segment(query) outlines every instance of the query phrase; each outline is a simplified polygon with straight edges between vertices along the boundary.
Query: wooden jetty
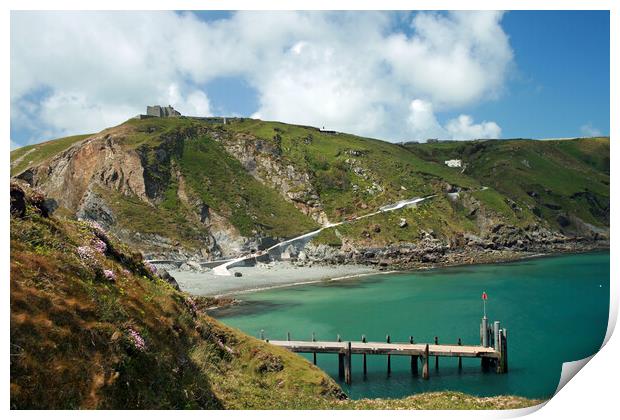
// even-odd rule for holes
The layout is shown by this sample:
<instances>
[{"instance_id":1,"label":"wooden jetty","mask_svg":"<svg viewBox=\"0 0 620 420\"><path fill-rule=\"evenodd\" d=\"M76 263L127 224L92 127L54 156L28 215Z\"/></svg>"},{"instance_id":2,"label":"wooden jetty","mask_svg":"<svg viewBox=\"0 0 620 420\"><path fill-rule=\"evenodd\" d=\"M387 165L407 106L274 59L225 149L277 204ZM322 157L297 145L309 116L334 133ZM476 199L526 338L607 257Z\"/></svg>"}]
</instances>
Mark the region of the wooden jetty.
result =
<instances>
[{"instance_id":1,"label":"wooden jetty","mask_svg":"<svg viewBox=\"0 0 620 420\"><path fill-rule=\"evenodd\" d=\"M413 375L418 375L418 359L422 364L422 377L428 380L430 376L429 361L431 357L435 357L435 369L439 369L439 357L458 357L458 368L462 370L462 358L480 358L482 370L486 371L493 367L497 373L504 373L508 372L507 333L505 328L501 330L499 321L495 321L491 328L484 316L480 329L481 341L479 345L463 345L459 337L457 344L440 344L437 336L433 343L414 343L413 337L409 337L409 343L392 342L390 336L386 336L386 342L367 342L366 337L362 336L360 341L343 341L339 335L335 341L317 341L314 332L310 341L291 340L291 335L287 332L287 340L264 340L272 344L297 353L312 353L315 366L317 353L329 353L338 355L339 375L347 384L351 384L351 358L353 354L363 354L363 371L365 376L367 372L366 355L383 355L387 357L387 372L389 377L391 370L391 356L411 356L411 370ZM265 339L263 330L260 339Z\"/></svg>"}]
</instances>

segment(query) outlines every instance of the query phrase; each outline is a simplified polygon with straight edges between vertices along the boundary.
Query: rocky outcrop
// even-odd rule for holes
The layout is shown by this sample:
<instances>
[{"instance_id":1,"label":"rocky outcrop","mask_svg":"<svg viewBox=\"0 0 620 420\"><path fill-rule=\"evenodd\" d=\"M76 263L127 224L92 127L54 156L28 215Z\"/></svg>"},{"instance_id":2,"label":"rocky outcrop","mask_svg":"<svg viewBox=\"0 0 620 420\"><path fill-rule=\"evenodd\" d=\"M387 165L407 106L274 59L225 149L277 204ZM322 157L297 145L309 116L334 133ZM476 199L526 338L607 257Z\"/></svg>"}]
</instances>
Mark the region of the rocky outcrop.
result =
<instances>
[{"instance_id":1,"label":"rocky outcrop","mask_svg":"<svg viewBox=\"0 0 620 420\"><path fill-rule=\"evenodd\" d=\"M609 241L601 238L567 237L559 233L533 227L522 229L497 224L492 235L483 237L469 234L443 239L437 238L430 232L426 232L421 240L415 243L404 243L382 247L367 247L348 244L339 248L331 246L310 244L300 252L295 262L298 265L326 264L359 264L375 266L381 269L409 269L453 265L508 261L535 255L566 252L583 252L592 250L609 248Z\"/></svg>"},{"instance_id":2,"label":"rocky outcrop","mask_svg":"<svg viewBox=\"0 0 620 420\"><path fill-rule=\"evenodd\" d=\"M179 291L180 291L180 288L175 278L171 275L169 273L166 269L162 268L158 268L157 271L157 276L158 276L163 280L169 284L175 289Z\"/></svg>"},{"instance_id":3,"label":"rocky outcrop","mask_svg":"<svg viewBox=\"0 0 620 420\"><path fill-rule=\"evenodd\" d=\"M129 135L136 134L131 127L123 125L104 131L75 144L64 151L35 166L27 169L15 177L35 188L41 189L50 199L46 206L50 212L60 205L80 219L96 221L119 236L123 240L147 252L155 251L159 256L176 257L186 252L173 240L161 235L142 232L120 224L112 202L115 196L136 198L155 210L162 201L171 182L178 183L178 199L191 210L187 215L189 222L204 226L204 235L200 240L203 245L186 253L205 259L239 255L247 248L254 246L255 238L243 238L234 226L187 190L185 181L174 160L182 154L185 139L207 134L208 130L203 127L192 127L168 132L152 145L144 144L136 148L128 147L125 141Z\"/></svg>"},{"instance_id":4,"label":"rocky outcrop","mask_svg":"<svg viewBox=\"0 0 620 420\"><path fill-rule=\"evenodd\" d=\"M141 198L146 198L146 192L142 167L139 155L135 151L122 149L117 143L114 136L104 131L97 135L87 138L39 165L28 169L15 177L26 181L32 186L44 189L47 195L57 200L59 205L76 212L80 207L84 198L95 183L125 194L132 194Z\"/></svg>"},{"instance_id":5,"label":"rocky outcrop","mask_svg":"<svg viewBox=\"0 0 620 420\"><path fill-rule=\"evenodd\" d=\"M77 210L76 215L79 219L91 220L96 221L104 228L109 229L113 227L116 223L115 215L106 202L99 194L88 188Z\"/></svg>"},{"instance_id":6,"label":"rocky outcrop","mask_svg":"<svg viewBox=\"0 0 620 420\"><path fill-rule=\"evenodd\" d=\"M325 213L318 193L312 184L310 174L301 171L281 157L281 153L277 134L271 142L248 134L238 133L224 137L219 137L227 152L239 160L247 171L258 180L266 185L279 191L282 196L293 204L303 213L311 217L319 224L326 225L329 221Z\"/></svg>"}]
</instances>

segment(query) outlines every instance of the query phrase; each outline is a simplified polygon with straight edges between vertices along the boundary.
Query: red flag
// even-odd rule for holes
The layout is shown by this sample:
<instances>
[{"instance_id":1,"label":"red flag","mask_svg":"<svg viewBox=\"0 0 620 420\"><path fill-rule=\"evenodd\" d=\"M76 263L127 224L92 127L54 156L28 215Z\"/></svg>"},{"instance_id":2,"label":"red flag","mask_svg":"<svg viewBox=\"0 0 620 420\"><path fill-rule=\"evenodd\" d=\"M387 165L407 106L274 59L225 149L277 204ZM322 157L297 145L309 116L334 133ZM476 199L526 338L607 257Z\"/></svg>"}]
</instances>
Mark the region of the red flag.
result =
<instances>
[{"instance_id":1,"label":"red flag","mask_svg":"<svg viewBox=\"0 0 620 420\"><path fill-rule=\"evenodd\" d=\"M488 298L487 293L485 292L483 292L482 297L483 300L487 300Z\"/></svg>"}]
</instances>

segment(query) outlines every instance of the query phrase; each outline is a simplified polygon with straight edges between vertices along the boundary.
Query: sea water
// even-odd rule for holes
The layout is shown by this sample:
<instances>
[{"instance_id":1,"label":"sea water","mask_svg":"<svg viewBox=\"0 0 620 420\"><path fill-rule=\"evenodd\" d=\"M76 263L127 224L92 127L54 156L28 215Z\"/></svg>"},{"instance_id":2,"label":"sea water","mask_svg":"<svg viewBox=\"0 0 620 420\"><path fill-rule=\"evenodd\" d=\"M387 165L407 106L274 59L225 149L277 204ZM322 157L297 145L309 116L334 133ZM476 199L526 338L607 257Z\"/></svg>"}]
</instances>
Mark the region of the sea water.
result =
<instances>
[{"instance_id":1,"label":"sea water","mask_svg":"<svg viewBox=\"0 0 620 420\"><path fill-rule=\"evenodd\" d=\"M293 339L310 340L314 331L318 340L335 340L338 334L346 341L358 341L364 333L369 341L384 341L389 333L393 342L408 342L411 335L417 343L432 343L437 335L440 343L456 343L460 337L464 344L480 345L479 328L483 310L481 295L484 290L488 296L486 309L489 321L499 320L508 331L509 373L481 372L479 359L463 359L463 369L459 372L456 358L440 358L438 371L433 357L430 362L430 381L411 375L409 356L392 356L392 374L388 379L386 356L368 356L368 376L363 378L361 355L352 355L352 385L338 382L352 398L379 397L398 397L426 391L455 390L482 396L508 394L536 398L550 397L557 388L563 362L581 359L593 354L600 348L606 332L609 309L610 260L608 251L531 259L511 263L465 266L383 275L243 294L238 296L245 302L241 305L216 311L213 315L224 322L254 336L259 336L261 329L269 339L285 339L288 331ZM336 354L317 354L318 366L338 381L338 365Z\"/></svg>"}]
</instances>

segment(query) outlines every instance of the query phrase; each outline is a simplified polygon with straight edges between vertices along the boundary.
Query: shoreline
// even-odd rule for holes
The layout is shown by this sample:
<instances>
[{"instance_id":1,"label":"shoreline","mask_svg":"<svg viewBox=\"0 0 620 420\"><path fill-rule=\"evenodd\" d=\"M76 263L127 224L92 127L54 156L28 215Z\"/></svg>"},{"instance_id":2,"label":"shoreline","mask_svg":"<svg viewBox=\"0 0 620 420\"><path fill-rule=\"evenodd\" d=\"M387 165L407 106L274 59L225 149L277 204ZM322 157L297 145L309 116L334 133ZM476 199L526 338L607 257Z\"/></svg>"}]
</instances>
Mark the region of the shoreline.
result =
<instances>
[{"instance_id":1,"label":"shoreline","mask_svg":"<svg viewBox=\"0 0 620 420\"><path fill-rule=\"evenodd\" d=\"M229 298L233 299L221 305L212 306L208 310L213 310L232 306L242 302L241 295L249 294L264 291L316 284L334 282L379 275L411 273L449 268L478 265L501 264L544 258L600 252L609 252L609 248L600 247L591 249L579 249L567 251L557 250L550 252L523 253L518 255L506 255L496 259L478 261L471 263L462 261L454 264L445 263L409 268L382 270L369 266L363 266L346 264L338 265L328 264L311 267L299 267L291 268L290 263L284 262L275 263L285 276L294 272L295 276L288 281L269 282L269 280L259 285L248 284L247 287L242 287L201 296L209 296L215 299ZM319 268L328 275L318 278L314 278L305 271ZM253 275L262 276L261 269L252 267L244 270L257 270ZM191 273L195 276L210 277L209 273ZM352 272L339 275L342 270L351 270ZM183 275L175 271L173 275ZM182 287L182 291L191 292ZM361 269L363 272L354 272Z\"/></svg>"},{"instance_id":2,"label":"shoreline","mask_svg":"<svg viewBox=\"0 0 620 420\"><path fill-rule=\"evenodd\" d=\"M212 297L216 298L220 298L233 296L237 296L241 294L251 293L275 289L285 288L306 285L340 281L357 278L379 275L393 274L405 272L400 270L393 270L385 271L377 270L377 272L361 273L317 280L310 280L276 285L268 286L252 289L247 289L216 295Z\"/></svg>"}]
</instances>

